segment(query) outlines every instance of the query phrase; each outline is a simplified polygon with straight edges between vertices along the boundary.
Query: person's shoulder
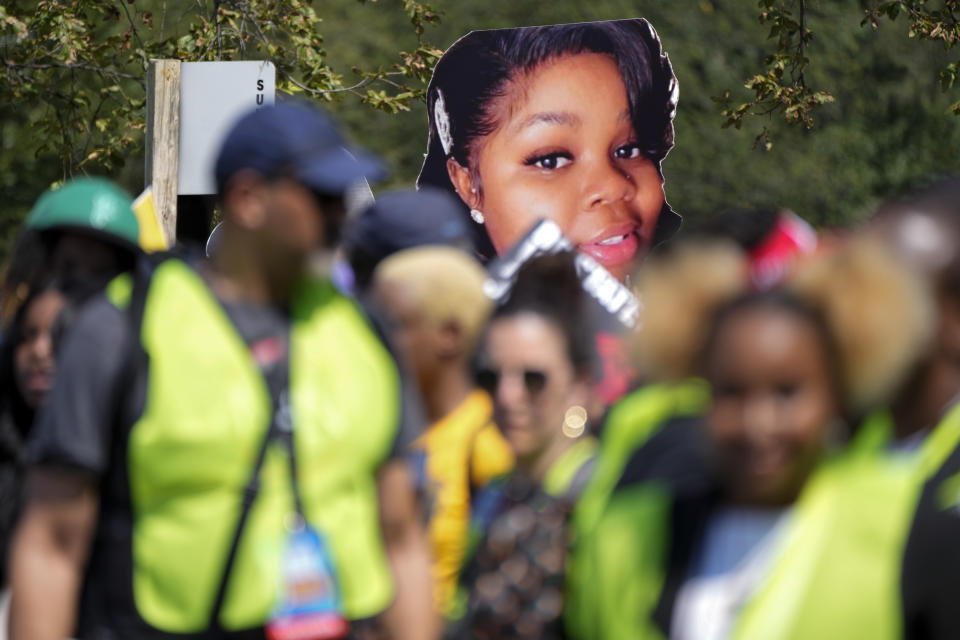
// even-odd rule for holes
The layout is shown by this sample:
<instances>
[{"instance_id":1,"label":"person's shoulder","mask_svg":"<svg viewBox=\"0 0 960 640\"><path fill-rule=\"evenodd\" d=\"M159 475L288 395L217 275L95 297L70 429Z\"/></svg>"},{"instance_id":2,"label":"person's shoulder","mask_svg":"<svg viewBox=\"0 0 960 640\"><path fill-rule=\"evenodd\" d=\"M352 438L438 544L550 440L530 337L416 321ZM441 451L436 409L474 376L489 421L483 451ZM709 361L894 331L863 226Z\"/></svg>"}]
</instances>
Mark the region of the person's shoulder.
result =
<instances>
[{"instance_id":1,"label":"person's shoulder","mask_svg":"<svg viewBox=\"0 0 960 640\"><path fill-rule=\"evenodd\" d=\"M368 295L361 295L355 297L349 296L345 296L355 304L359 311L367 320L373 330L389 345L391 337L395 331L395 323L389 311L373 297Z\"/></svg>"},{"instance_id":2,"label":"person's shoulder","mask_svg":"<svg viewBox=\"0 0 960 640\"><path fill-rule=\"evenodd\" d=\"M349 306L358 317L362 320L368 328L396 361L397 355L393 337L396 331L396 325L389 312L372 297L365 295L352 296L339 291L331 283L329 295L342 304Z\"/></svg>"},{"instance_id":3,"label":"person's shoulder","mask_svg":"<svg viewBox=\"0 0 960 640\"><path fill-rule=\"evenodd\" d=\"M83 305L78 312L74 323L70 329L69 335L82 335L86 336L101 335L124 331L126 327L124 321L125 305L115 292L117 285L112 284L108 289L97 294ZM123 279L114 281L123 286Z\"/></svg>"},{"instance_id":4,"label":"person's shoulder","mask_svg":"<svg viewBox=\"0 0 960 640\"><path fill-rule=\"evenodd\" d=\"M685 415L668 417L650 438L634 450L628 458L616 487L617 492L629 487L653 482L665 484L680 493L697 493L712 483L711 467L699 442L703 427L701 417Z\"/></svg>"},{"instance_id":5,"label":"person's shoulder","mask_svg":"<svg viewBox=\"0 0 960 640\"><path fill-rule=\"evenodd\" d=\"M400 368L398 354L393 341L394 328L389 315L373 301L363 296L354 296L341 292L331 281L320 278L312 278L301 290L294 305L294 318L309 324L316 318L336 318L339 328L351 327L349 331L340 331L338 345L347 350L363 344L362 350L368 353L385 353L395 369Z\"/></svg>"},{"instance_id":6,"label":"person's shoulder","mask_svg":"<svg viewBox=\"0 0 960 640\"><path fill-rule=\"evenodd\" d=\"M320 310L334 308L355 313L377 330L386 326L385 315L375 302L364 296L357 296L341 291L330 279L316 276L309 278L299 290L295 303L300 310L309 314Z\"/></svg>"},{"instance_id":7,"label":"person's shoulder","mask_svg":"<svg viewBox=\"0 0 960 640\"><path fill-rule=\"evenodd\" d=\"M132 329L126 307L118 304L111 297L108 290L95 295L79 309L76 316L65 329L62 339L62 344L58 345L58 379L62 369L64 378L69 375L82 377L106 375L119 366L130 340Z\"/></svg>"}]
</instances>

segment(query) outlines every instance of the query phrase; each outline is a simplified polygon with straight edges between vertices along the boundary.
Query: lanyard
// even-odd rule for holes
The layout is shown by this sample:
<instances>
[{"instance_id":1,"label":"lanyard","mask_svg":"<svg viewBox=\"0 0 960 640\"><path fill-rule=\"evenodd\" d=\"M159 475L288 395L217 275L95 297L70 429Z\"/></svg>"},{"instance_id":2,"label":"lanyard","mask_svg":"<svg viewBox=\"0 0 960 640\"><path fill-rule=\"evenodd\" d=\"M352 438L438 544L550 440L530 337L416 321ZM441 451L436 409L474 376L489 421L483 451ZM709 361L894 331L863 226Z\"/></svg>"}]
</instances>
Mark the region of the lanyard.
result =
<instances>
[{"instance_id":1,"label":"lanyard","mask_svg":"<svg viewBox=\"0 0 960 640\"><path fill-rule=\"evenodd\" d=\"M294 440L294 423L292 410L289 400L289 373L284 376L283 385L267 385L271 390L271 399L274 410L269 427L260 447L248 481L244 489L241 510L234 532L209 619L207 633L208 637L219 637L225 633L219 626L219 619L239 545L249 514L261 488L260 474L270 443L278 439L287 453L293 499L297 517L305 522L302 498L297 481L296 460Z\"/></svg>"}]
</instances>

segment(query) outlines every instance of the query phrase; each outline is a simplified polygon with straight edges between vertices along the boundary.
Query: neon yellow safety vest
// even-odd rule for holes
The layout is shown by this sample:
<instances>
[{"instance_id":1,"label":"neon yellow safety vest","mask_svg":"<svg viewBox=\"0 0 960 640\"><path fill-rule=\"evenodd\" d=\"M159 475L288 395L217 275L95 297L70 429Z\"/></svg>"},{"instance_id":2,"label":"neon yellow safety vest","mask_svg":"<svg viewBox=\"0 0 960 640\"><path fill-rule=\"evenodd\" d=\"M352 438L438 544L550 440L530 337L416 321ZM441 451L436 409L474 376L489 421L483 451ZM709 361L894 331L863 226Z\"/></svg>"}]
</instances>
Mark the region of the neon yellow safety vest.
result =
<instances>
[{"instance_id":1,"label":"neon yellow safety vest","mask_svg":"<svg viewBox=\"0 0 960 640\"><path fill-rule=\"evenodd\" d=\"M789 517L786 530L778 541L770 568L735 618L733 640L846 640L853 638L892 640L902 637L902 609L900 599L900 563L920 485L912 461L899 463L868 456L847 456L822 465L809 482ZM588 542L577 550L580 573L578 637L596 639L663 639L663 634L652 618L663 591L670 553L672 496L666 485L651 482L620 490L611 500Z\"/></svg>"},{"instance_id":2,"label":"neon yellow safety vest","mask_svg":"<svg viewBox=\"0 0 960 640\"><path fill-rule=\"evenodd\" d=\"M272 415L271 402L264 379L243 341L201 278L181 260L168 259L155 269L145 301L140 339L149 359L145 410L129 431L126 455L132 511L133 600L138 614L149 626L169 633L195 633L205 630L240 511L242 496ZM290 389L299 485L308 521L325 535L334 557L346 615L353 620L381 613L394 594L379 527L375 473L388 456L400 422L400 382L394 361L355 304L337 293L329 283L313 280L300 289L292 307ZM219 622L227 630L257 627L265 622L277 598L285 533L284 521L294 511L286 453L278 443L272 443L261 471L261 488L242 533ZM114 280L107 293L119 307L129 298L131 279Z\"/></svg>"}]
</instances>

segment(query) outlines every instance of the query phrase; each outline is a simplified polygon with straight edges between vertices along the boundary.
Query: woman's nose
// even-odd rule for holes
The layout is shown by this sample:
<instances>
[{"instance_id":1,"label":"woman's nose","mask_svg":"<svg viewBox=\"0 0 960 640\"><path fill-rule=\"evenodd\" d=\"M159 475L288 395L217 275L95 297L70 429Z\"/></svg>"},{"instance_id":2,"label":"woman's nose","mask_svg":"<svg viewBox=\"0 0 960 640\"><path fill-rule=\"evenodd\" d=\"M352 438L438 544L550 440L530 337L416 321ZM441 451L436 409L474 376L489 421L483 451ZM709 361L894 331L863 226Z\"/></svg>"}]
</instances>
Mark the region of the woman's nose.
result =
<instances>
[{"instance_id":1,"label":"woman's nose","mask_svg":"<svg viewBox=\"0 0 960 640\"><path fill-rule=\"evenodd\" d=\"M584 204L586 210L604 206L608 206L620 201L632 200L636 195L637 188L631 176L615 164L614 160L608 157L604 157L585 162L585 177Z\"/></svg>"},{"instance_id":2,"label":"woman's nose","mask_svg":"<svg viewBox=\"0 0 960 640\"><path fill-rule=\"evenodd\" d=\"M53 340L50 332L42 332L34 338L30 346L30 352L33 359L39 362L43 362L53 359Z\"/></svg>"},{"instance_id":3,"label":"woman's nose","mask_svg":"<svg viewBox=\"0 0 960 640\"><path fill-rule=\"evenodd\" d=\"M505 370L500 377L496 391L496 400L500 405L508 408L512 408L522 403L526 400L526 391L522 373L513 372Z\"/></svg>"},{"instance_id":4,"label":"woman's nose","mask_svg":"<svg viewBox=\"0 0 960 640\"><path fill-rule=\"evenodd\" d=\"M766 393L748 399L744 406L743 413L743 423L748 434L755 436L762 436L776 429L779 419L779 409L777 400Z\"/></svg>"}]
</instances>

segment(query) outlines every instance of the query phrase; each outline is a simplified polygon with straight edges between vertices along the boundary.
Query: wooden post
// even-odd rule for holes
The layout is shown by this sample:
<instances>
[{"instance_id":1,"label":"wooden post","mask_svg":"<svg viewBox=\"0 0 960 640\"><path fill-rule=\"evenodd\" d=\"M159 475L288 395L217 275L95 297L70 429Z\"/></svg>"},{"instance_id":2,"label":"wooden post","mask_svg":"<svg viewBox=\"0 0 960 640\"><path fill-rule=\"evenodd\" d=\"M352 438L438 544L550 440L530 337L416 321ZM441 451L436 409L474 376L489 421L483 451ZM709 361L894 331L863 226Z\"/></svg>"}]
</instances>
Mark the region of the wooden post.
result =
<instances>
[{"instance_id":1,"label":"wooden post","mask_svg":"<svg viewBox=\"0 0 960 640\"><path fill-rule=\"evenodd\" d=\"M154 203L161 225L171 247L176 241L180 122L180 60L151 60L147 74L146 107L146 138L145 183L152 186Z\"/></svg>"}]
</instances>

